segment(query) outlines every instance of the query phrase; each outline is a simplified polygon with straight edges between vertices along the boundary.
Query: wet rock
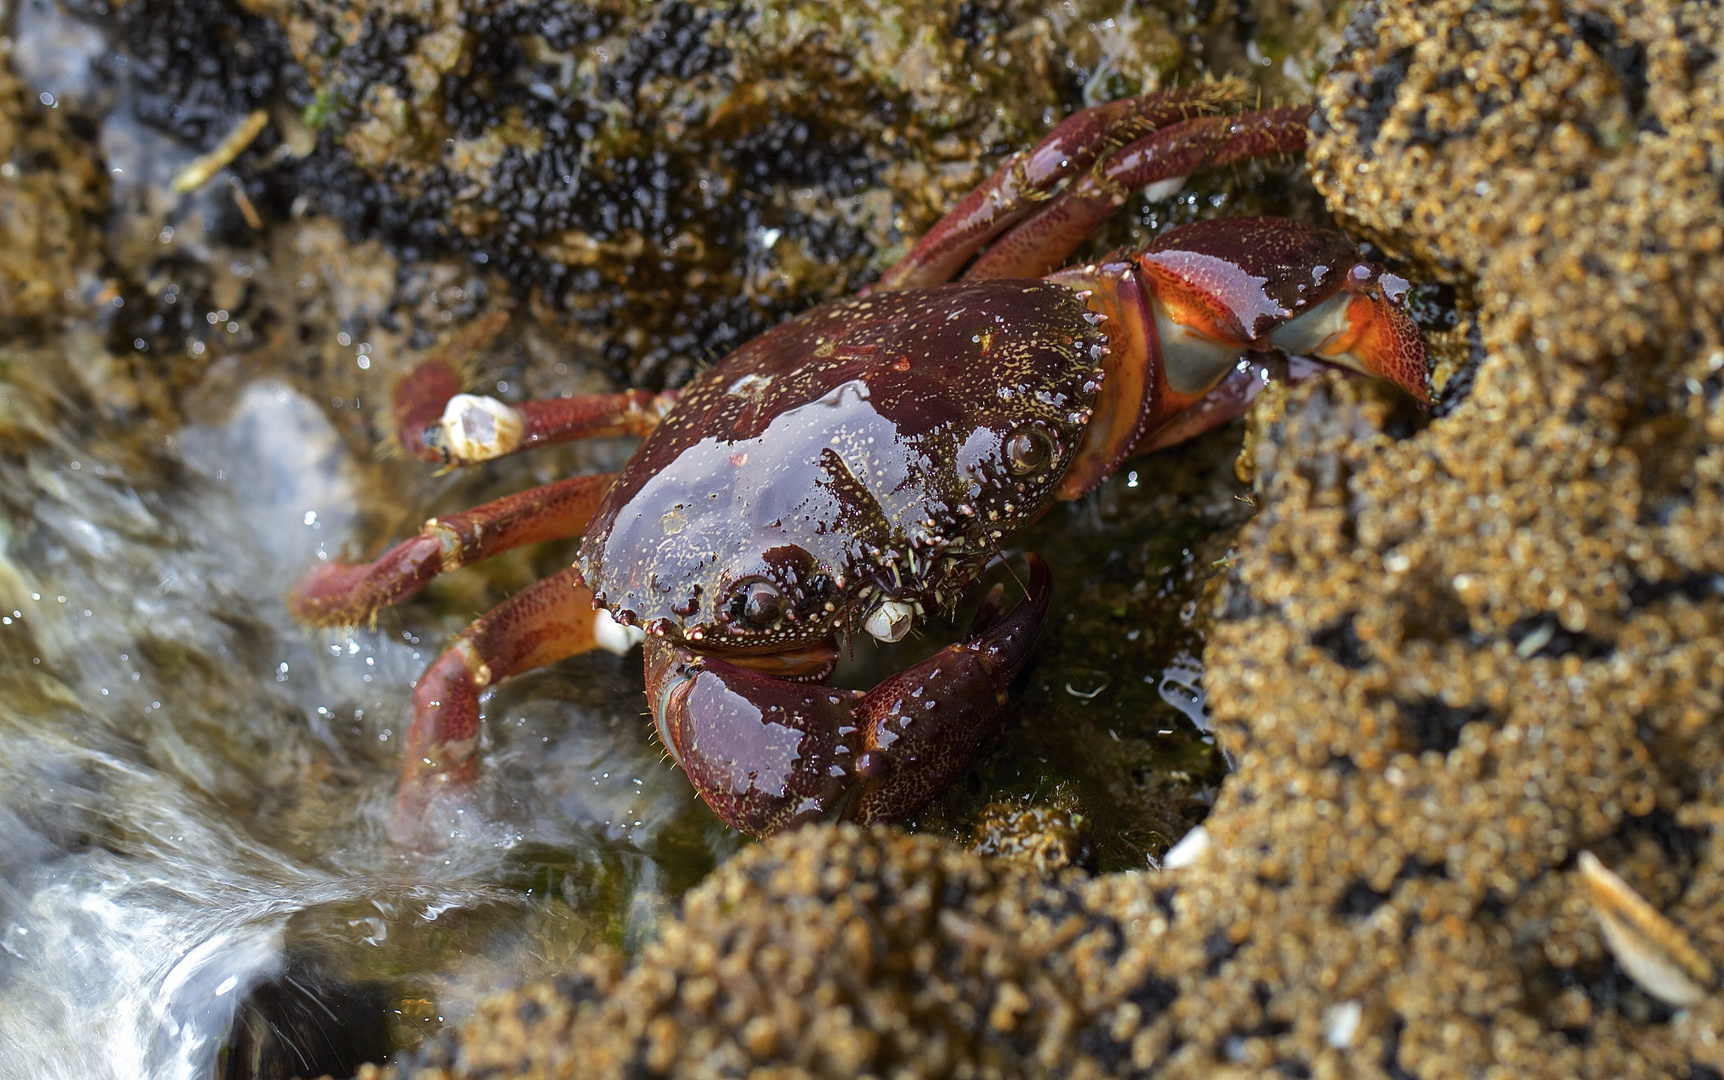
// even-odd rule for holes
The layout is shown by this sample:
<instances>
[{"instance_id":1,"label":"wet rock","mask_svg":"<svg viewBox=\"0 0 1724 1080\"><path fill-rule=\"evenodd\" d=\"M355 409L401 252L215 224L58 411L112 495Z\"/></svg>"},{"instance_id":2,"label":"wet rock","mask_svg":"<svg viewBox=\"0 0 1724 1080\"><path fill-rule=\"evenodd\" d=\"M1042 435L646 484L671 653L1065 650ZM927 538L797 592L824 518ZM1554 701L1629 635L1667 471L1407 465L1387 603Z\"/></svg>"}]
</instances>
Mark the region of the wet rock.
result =
<instances>
[{"instance_id":1,"label":"wet rock","mask_svg":"<svg viewBox=\"0 0 1724 1080\"><path fill-rule=\"evenodd\" d=\"M1245 507L1213 466L1232 452L1222 439L1143 469L1170 502L1124 509L1123 483L1028 539L1049 548L1071 607L994 758L917 824L967 842L983 807L1074 775L1075 802L983 816L983 842L1031 862L987 861L935 838L825 829L747 851L706 884L629 968L607 953L495 1001L411 1063L460 1073L602 1075L606 1069L1121 1073L1441 1076L1496 1067L1519 1074L1708 1075L1722 1068L1716 994L1680 1011L1614 959L1576 868L1584 848L1658 915L1658 937L1724 962L1724 865L1719 865L1721 465L1719 24L1701 6L1651 2L1509 15L1454 1L1362 14L1330 79L1310 173L1342 221L1455 291L1469 319L1454 330L1441 417L1428 423L1371 386L1329 382L1265 399L1244 459L1261 512L1226 559ZM388 378L451 329L512 308L510 330L477 350L471 370L507 395L674 381L761 326L865 279L987 168L1067 105L1210 71L1268 71L1271 97L1310 77L1341 28L1320 6L927 4L297 5L142 2L70 6L129 49L121 107L93 72L16 54L29 33L84 57L93 46L45 2L12 16L13 51L0 79L0 324L0 494L5 631L5 932L9 1035L37 1037L57 1021L54 992L75 980L145 1039L162 1019L113 989L115 963L141 988L235 923L246 967L214 949L170 1014L187 1047L220 1020L196 1009L227 978L266 971L289 910L344 952L343 985L388 978L392 1014L429 1029L468 994L644 931L660 904L729 849L639 733L635 675L581 661L504 687L491 704L500 851L462 850L479 887L400 867L376 828L417 649L565 557L541 551L444 582L392 632L337 642L337 658L289 626L279 596L318 548L385 540L405 522L604 461L604 447L443 481L371 455ZM1165 662L1200 643L1210 613L1178 614L1217 562L1229 566L1206 652L1209 719L1240 768L1220 789L1203 857L1169 875L1046 876L1087 841L1102 866L1140 865L1204 814L1222 768L1191 730L1164 753ZM1251 172L1172 205L1141 206L1098 243L1120 242L1196 213L1257 209L1322 216L1308 186L1270 190ZM167 180L261 106L271 122L226 174L183 202L164 199ZM99 892L118 914L107 926L64 919Z\"/></svg>"},{"instance_id":2,"label":"wet rock","mask_svg":"<svg viewBox=\"0 0 1724 1080\"><path fill-rule=\"evenodd\" d=\"M32 91L8 63L0 64L0 330L10 338L43 333L67 314L86 314L100 263L99 245L90 242L108 198L104 179L90 155L79 152L81 142L89 136L88 120L56 107L57 97L48 89ZM9 36L0 45L0 54L10 61L19 43ZM26 36L25 44L41 47Z\"/></svg>"},{"instance_id":3,"label":"wet rock","mask_svg":"<svg viewBox=\"0 0 1724 1080\"><path fill-rule=\"evenodd\" d=\"M1272 4L1124 9L1091 0L1050 7L1011 0L865 0L842 4L763 0L697 6L677 0L571 6L524 0L420 4L252 3L239 10L218 0L73 0L78 12L119 22L144 87L138 118L208 150L258 106L270 110L270 125L235 165L234 175L261 219L286 222L319 211L406 261L450 260L495 276L612 375L642 385L671 385L789 314L854 289L891 261L1006 151L1028 142L1078 97L1097 101L1223 70L1249 74L1269 95L1304 94L1339 36L1320 6L1291 16ZM240 209L220 204L213 227L231 242L244 240L249 227ZM422 335L442 328L401 312Z\"/></svg>"},{"instance_id":4,"label":"wet rock","mask_svg":"<svg viewBox=\"0 0 1724 1080\"><path fill-rule=\"evenodd\" d=\"M1045 875L1073 866L1088 865L1093 857L1086 835L1089 823L1080 809L1081 802L1068 785L1058 785L1047 801L1027 805L1021 802L995 801L983 807L972 834L971 850L977 854L1023 861Z\"/></svg>"},{"instance_id":5,"label":"wet rock","mask_svg":"<svg viewBox=\"0 0 1724 1080\"><path fill-rule=\"evenodd\" d=\"M437 1061L412 1075L620 1076L643 1070L650 1075L724 1076L788 1067L805 1076L940 1076L986 1062L979 1075L1018 1076L1025 1070L1109 1069L1131 1059L1134 1044L1165 1045L1174 1018L1166 1012L1178 990L1150 972L1155 945L1169 922L1140 878L1047 878L1025 865L967 854L929 837L843 826L804 829L742 853L686 899L684 910L625 976L579 974L560 992L543 984L494 1000L458 1038L424 1053Z\"/></svg>"},{"instance_id":6,"label":"wet rock","mask_svg":"<svg viewBox=\"0 0 1724 1080\"><path fill-rule=\"evenodd\" d=\"M1207 820L1208 853L1176 873L1047 880L1014 863L982 860L926 838L811 829L747 852L719 871L602 998L562 1005L557 1028L517 1031L493 1019L543 986L503 998L443 1048L442 1075L735 1075L755 1069L838 1076L864 1072L1204 1076L1715 1075L1724 1007L1715 994L1677 1013L1617 965L1584 898L1576 858L1588 849L1710 965L1724 958L1724 856L1714 844L1724 764L1724 496L1720 495L1724 302L1724 104L1717 95L1724 26L1707 7L1663 1L1505 12L1486 2L1366 6L1320 96L1325 133L1311 152L1313 174L1337 215L1476 301L1479 351L1469 386L1441 419L1408 426L1378 387L1327 379L1273 399L1255 415L1250 465L1259 512L1243 534L1204 659L1215 728L1239 762Z\"/></svg>"}]
</instances>

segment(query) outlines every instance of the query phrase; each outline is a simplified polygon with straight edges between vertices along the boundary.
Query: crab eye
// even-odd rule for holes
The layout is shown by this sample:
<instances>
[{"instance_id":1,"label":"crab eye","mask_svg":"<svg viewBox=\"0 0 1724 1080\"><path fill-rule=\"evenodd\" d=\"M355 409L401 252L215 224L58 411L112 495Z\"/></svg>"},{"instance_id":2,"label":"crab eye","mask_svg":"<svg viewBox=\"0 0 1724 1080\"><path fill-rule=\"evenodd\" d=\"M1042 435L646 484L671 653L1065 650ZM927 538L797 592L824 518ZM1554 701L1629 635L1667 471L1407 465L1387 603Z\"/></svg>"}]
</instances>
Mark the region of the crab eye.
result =
<instances>
[{"instance_id":1,"label":"crab eye","mask_svg":"<svg viewBox=\"0 0 1724 1080\"><path fill-rule=\"evenodd\" d=\"M1016 476L1024 476L1044 468L1053 456L1054 448L1052 436L1042 424L1030 423L1014 429L1008 437L1005 447L1005 454L1009 471Z\"/></svg>"},{"instance_id":2,"label":"crab eye","mask_svg":"<svg viewBox=\"0 0 1724 1080\"><path fill-rule=\"evenodd\" d=\"M782 596L779 589L770 582L759 578L739 583L734 592L731 607L732 617L749 629L760 630L768 629L778 622L783 613Z\"/></svg>"}]
</instances>

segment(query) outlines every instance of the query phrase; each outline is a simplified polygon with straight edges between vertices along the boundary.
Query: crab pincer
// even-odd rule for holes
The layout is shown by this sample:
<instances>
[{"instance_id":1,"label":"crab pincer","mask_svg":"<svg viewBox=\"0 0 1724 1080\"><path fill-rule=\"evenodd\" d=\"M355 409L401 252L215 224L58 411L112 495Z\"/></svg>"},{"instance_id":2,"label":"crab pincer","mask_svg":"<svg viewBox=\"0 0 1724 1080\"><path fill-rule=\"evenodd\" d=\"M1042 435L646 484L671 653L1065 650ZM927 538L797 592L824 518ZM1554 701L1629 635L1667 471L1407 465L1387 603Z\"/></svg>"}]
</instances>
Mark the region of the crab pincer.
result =
<instances>
[{"instance_id":1,"label":"crab pincer","mask_svg":"<svg viewBox=\"0 0 1724 1080\"><path fill-rule=\"evenodd\" d=\"M838 689L774 676L655 639L647 647L648 690L662 742L704 800L727 824L756 836L770 835L803 821L837 818L867 823L898 820L947 787L994 728L1010 684L1027 662L1051 600L1051 577L1043 559L1031 553L1025 598L1002 616L998 588L982 603L968 636L866 691Z\"/></svg>"}]
</instances>

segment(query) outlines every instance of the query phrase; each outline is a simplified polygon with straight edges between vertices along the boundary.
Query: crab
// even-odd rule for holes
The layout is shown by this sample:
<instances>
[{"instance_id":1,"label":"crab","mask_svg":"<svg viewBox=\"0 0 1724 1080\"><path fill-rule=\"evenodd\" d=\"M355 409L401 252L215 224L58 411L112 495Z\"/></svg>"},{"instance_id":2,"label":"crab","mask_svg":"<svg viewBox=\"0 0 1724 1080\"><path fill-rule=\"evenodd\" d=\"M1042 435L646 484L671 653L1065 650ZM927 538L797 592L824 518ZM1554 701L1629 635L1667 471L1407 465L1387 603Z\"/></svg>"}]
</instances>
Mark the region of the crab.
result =
<instances>
[{"instance_id":1,"label":"crab","mask_svg":"<svg viewBox=\"0 0 1724 1080\"><path fill-rule=\"evenodd\" d=\"M1168 230L1147 245L1076 266L1062 264L1137 189L1175 190L1194 169L1305 149L1307 106L1221 114L1222 93L1204 88L1135 97L1075 112L1031 149L1013 155L864 292L820 306L752 340L675 392L632 391L512 404L466 392L443 360L423 362L394 391L398 440L411 454L450 466L469 465L550 442L624 433L644 438L620 473L567 478L426 524L371 564L321 564L299 580L290 597L295 616L311 624L354 624L411 595L436 575L526 543L581 535L577 563L519 592L467 627L418 680L390 832L399 844L434 847L434 810L465 798L479 776L480 693L499 680L589 649L644 647L647 697L663 747L722 821L759 838L812 819L900 820L947 786L991 733L1048 611L1052 581L1043 560L1024 554L1023 598L1007 611L999 585L986 596L966 637L864 692L825 685L846 643L862 634L895 642L931 613L951 611L1011 537L1057 501L1083 497L1131 456L1173 444L1239 415L1268 378L1274 353L1388 378L1425 405L1428 376L1422 340L1404 302L1408 286L1337 233L1282 219L1214 219Z\"/></svg>"}]
</instances>

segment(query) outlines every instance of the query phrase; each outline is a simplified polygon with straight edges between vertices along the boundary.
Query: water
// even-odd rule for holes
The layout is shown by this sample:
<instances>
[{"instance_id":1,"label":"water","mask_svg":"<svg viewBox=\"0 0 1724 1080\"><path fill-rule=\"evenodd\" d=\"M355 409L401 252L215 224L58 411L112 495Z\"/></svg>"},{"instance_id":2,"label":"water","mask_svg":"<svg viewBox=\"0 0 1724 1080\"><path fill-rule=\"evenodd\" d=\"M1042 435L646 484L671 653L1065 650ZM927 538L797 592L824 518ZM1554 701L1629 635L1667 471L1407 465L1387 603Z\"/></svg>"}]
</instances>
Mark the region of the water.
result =
<instances>
[{"instance_id":1,"label":"water","mask_svg":"<svg viewBox=\"0 0 1724 1080\"><path fill-rule=\"evenodd\" d=\"M247 994L279 993L284 972L323 979L349 1007L378 1014L341 1017L340 1025L380 1026L396 1044L463 1013L485 988L548 968L601 941L633 945L670 894L698 876L728 840L696 834L679 840L678 868L667 873L653 858L659 840L694 810L685 783L661 763L639 720L639 675L608 655L517 682L491 701L492 767L482 794L485 824L460 833L436 860L401 855L382 834L411 682L430 655L407 618L383 618L375 631L302 633L287 618L282 597L296 574L353 528L363 471L320 411L278 381L246 384L218 420L137 438L36 415L42 437L0 464L8 537L0 584L0 836L0 1077L208 1077ZM45 403L13 386L6 395L14 419Z\"/></svg>"},{"instance_id":2,"label":"water","mask_svg":"<svg viewBox=\"0 0 1724 1080\"><path fill-rule=\"evenodd\" d=\"M551 551L457 583L354 632L304 632L288 618L283 597L297 574L317 560L398 534L429 513L544 479L531 470L613 468L628 447L606 443L479 477L434 477L415 463L375 461L367 434L339 428L309 394L336 387L361 419L355 350L346 349L348 380L309 377L294 341L271 338L246 290L306 291L282 251L226 252L206 232L220 184L181 200L164 185L194 154L134 120L119 86L92 74L104 38L36 0L14 22L24 75L61 107L99 114L98 140L111 180L108 255L149 274L204 283L224 309L182 357L115 357L108 341L125 299L99 278L79 284L89 317L38 347L9 341L0 355L0 1077L193 1078L345 1073L464 1015L482 992L554 969L600 944L637 948L664 906L737 844L707 819L641 723L639 661L585 657L507 685L489 701L488 770L473 818L435 859L403 855L383 835L412 683L437 646L477 611L567 554ZM357 329L393 285L393 269L354 261L330 289L329 318ZM309 224L290 250L302 264L345 251ZM391 374L381 335L366 396L380 396Z\"/></svg>"}]
</instances>

